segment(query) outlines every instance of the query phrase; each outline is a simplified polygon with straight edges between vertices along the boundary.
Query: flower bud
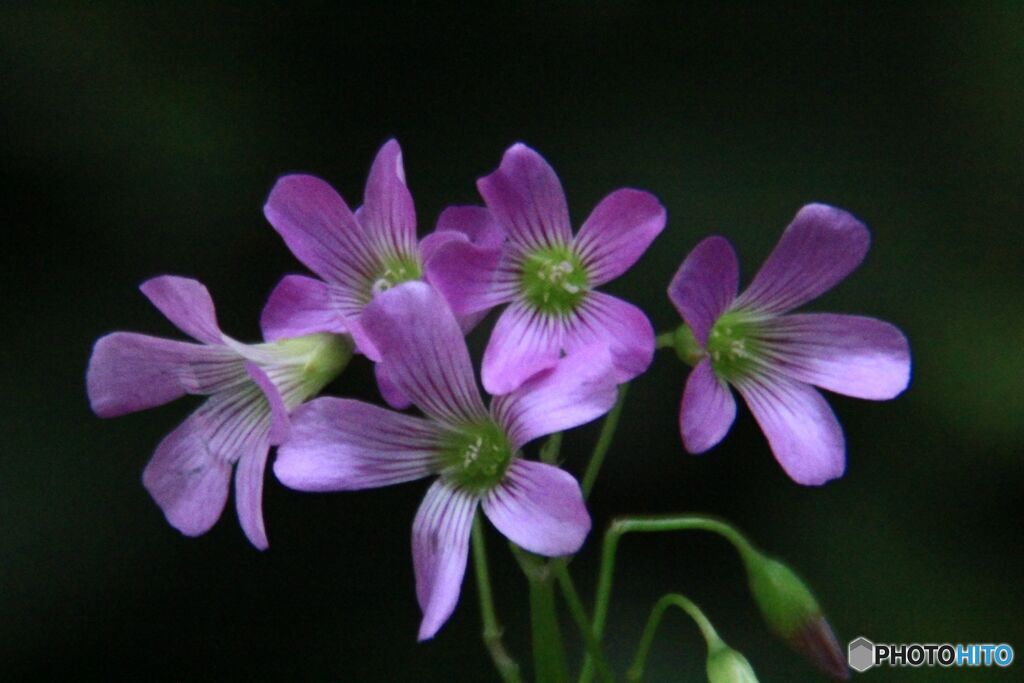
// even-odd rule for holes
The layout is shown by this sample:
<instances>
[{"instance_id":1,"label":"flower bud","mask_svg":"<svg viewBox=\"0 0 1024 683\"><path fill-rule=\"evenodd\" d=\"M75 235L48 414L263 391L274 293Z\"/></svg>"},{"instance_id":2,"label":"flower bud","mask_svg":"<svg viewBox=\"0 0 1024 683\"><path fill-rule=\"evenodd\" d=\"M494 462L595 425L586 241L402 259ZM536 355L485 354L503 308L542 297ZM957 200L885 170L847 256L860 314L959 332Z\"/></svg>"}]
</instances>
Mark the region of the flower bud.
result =
<instances>
[{"instance_id":1,"label":"flower bud","mask_svg":"<svg viewBox=\"0 0 1024 683\"><path fill-rule=\"evenodd\" d=\"M758 680L748 660L739 652L729 647L724 642L720 641L715 645L710 647L707 662L707 674L709 683L757 683Z\"/></svg>"},{"instance_id":2,"label":"flower bud","mask_svg":"<svg viewBox=\"0 0 1024 683\"><path fill-rule=\"evenodd\" d=\"M835 679L844 680L849 679L849 672L845 658L833 632L818 603L804 582L790 569L782 563L755 552L746 557L749 584L754 597L770 630L782 638L814 664L823 673Z\"/></svg>"}]
</instances>

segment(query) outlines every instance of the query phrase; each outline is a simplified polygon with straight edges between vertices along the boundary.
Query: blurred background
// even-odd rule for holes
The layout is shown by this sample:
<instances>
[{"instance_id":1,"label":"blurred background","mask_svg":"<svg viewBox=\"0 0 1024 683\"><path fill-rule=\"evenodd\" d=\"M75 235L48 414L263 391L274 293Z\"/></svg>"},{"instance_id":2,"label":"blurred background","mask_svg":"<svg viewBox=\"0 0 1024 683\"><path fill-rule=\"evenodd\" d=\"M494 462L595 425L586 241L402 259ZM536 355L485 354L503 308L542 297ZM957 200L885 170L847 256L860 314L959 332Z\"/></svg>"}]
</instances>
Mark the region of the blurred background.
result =
<instances>
[{"instance_id":1,"label":"blurred background","mask_svg":"<svg viewBox=\"0 0 1024 683\"><path fill-rule=\"evenodd\" d=\"M171 3L6 4L0 17L4 304L0 484L0 676L6 680L51 679L444 681L496 679L479 638L480 624L472 581L452 619L433 642L419 644L408 535L424 482L367 493L315 495L290 492L268 477L264 508L272 547L263 554L246 544L231 507L208 535L190 540L169 527L140 484L141 471L158 441L199 403L195 398L107 422L90 414L83 376L93 340L116 329L179 335L137 292L138 283L161 272L190 275L209 285L226 332L253 341L263 300L283 273L304 272L262 217L262 204L277 175L295 170L320 174L356 205L374 152L391 135L400 140L423 234L446 204L479 202L473 182L496 166L505 147L520 139L541 151L560 174L577 225L606 193L623 185L649 189L669 208L669 226L641 263L607 289L644 307L660 332L679 323L664 288L687 251L711 232L733 240L747 281L799 207L812 200L832 203L858 214L873 230L873 249L858 272L808 308L877 316L901 326L912 342L915 379L906 395L885 404L829 397L847 433L847 476L820 489L800 488L785 477L745 408L726 442L701 458L683 454L675 421L686 368L665 351L633 388L619 433L591 502L596 528L627 512L705 511L730 518L764 548L786 559L813 585L843 644L861 634L877 642L1010 642L1024 657L1022 504L1024 425L1024 182L1024 10L1015 2L939 6L935 3L825 6L616 3L503 3L459 9L328 4L301 12L284 2L190 9ZM622 544L608 637L611 656L624 671L650 605L665 591L682 591L703 606L726 640L748 656L763 681L812 681L816 673L764 631L733 551L715 536L628 537ZM654 646L649 681L703 680L704 648L693 625L672 612ZM526 585L494 531L489 536L499 611L512 652L529 664ZM1020 680L1021 661L1008 670L874 670L873 680ZM368 365L356 361L329 392L376 400ZM566 467L580 474L597 433L593 426L566 437ZM572 568L583 593L592 596L599 540L595 532ZM485 344L490 321L470 338L476 354Z\"/></svg>"}]
</instances>

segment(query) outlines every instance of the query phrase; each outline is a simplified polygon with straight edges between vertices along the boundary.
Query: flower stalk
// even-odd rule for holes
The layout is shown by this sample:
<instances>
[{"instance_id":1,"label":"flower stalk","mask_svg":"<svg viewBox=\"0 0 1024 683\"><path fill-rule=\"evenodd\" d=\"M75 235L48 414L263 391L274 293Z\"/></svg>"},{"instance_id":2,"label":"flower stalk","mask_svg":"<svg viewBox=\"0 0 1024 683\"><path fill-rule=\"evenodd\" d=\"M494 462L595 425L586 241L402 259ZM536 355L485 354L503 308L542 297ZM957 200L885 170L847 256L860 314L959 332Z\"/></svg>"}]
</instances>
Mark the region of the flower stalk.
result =
<instances>
[{"instance_id":1,"label":"flower stalk","mask_svg":"<svg viewBox=\"0 0 1024 683\"><path fill-rule=\"evenodd\" d=\"M770 630L788 642L824 673L836 679L847 679L849 674L834 635L809 589L791 570L780 562L764 555L739 531L724 521L702 515L689 514L668 516L634 516L618 518L612 522L605 534L595 602L593 625L595 638L600 646L612 589L612 580L618 542L625 533L650 533L701 530L716 533L730 542L743 560L752 594ZM586 683L592 679L594 664L587 658L580 679L581 683Z\"/></svg>"},{"instance_id":2,"label":"flower stalk","mask_svg":"<svg viewBox=\"0 0 1024 683\"><path fill-rule=\"evenodd\" d=\"M626 679L631 683L640 682L643 678L645 664L656 632L667 609L674 606L688 614L697 625L707 645L708 650L707 671L710 683L756 683L757 679L745 657L725 644L707 618L697 605L683 595L676 593L671 593L662 597L655 605L650 614L646 624L632 664L627 672Z\"/></svg>"},{"instance_id":3,"label":"flower stalk","mask_svg":"<svg viewBox=\"0 0 1024 683\"><path fill-rule=\"evenodd\" d=\"M530 611L531 617L532 642L536 683L568 683L569 676L561 633L556 610L553 577L548 571L532 575L528 573Z\"/></svg>"},{"instance_id":4,"label":"flower stalk","mask_svg":"<svg viewBox=\"0 0 1024 683\"><path fill-rule=\"evenodd\" d=\"M566 560L562 558L557 558L549 562L549 566L559 584L564 599L584 641L587 655L595 662L598 678L605 683L611 683L615 680L613 672L608 664L594 635L590 619L576 589L569 572Z\"/></svg>"},{"instance_id":5,"label":"flower stalk","mask_svg":"<svg viewBox=\"0 0 1024 683\"><path fill-rule=\"evenodd\" d=\"M563 434L562 432L557 432L549 437L542 446L539 453L540 460L546 464L557 465L560 457L560 452Z\"/></svg>"},{"instance_id":6,"label":"flower stalk","mask_svg":"<svg viewBox=\"0 0 1024 683\"><path fill-rule=\"evenodd\" d=\"M589 461L581 484L584 500L587 500L603 464L604 459L610 447L617 429L623 406L628 392L629 383L619 385L617 399L611 410L604 419L599 437Z\"/></svg>"},{"instance_id":7,"label":"flower stalk","mask_svg":"<svg viewBox=\"0 0 1024 683\"><path fill-rule=\"evenodd\" d=\"M619 541L624 534L634 532L650 533L680 531L696 529L710 531L721 535L730 541L744 559L757 551L743 535L725 522L701 515L676 515L678 516L650 517L635 516L618 518L612 522L605 534L596 596L593 626L595 636L599 643L602 636L612 589L612 581L617 549ZM581 680L590 680L588 675Z\"/></svg>"},{"instance_id":8,"label":"flower stalk","mask_svg":"<svg viewBox=\"0 0 1024 683\"><path fill-rule=\"evenodd\" d=\"M519 665L506 649L503 640L503 630L497 619L491 586L484 534L479 514L474 517L472 532L472 546L475 572L478 591L483 629L482 637L496 669L504 683L522 683Z\"/></svg>"}]
</instances>

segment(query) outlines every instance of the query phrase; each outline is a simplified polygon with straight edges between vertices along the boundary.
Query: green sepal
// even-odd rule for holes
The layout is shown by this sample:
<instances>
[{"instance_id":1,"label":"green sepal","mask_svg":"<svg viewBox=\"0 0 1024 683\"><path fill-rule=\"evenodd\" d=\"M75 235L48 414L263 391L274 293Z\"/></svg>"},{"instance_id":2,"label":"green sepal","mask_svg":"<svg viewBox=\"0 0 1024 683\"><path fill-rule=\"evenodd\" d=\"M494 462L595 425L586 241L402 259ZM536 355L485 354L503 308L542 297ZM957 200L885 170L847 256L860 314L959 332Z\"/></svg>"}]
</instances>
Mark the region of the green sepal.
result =
<instances>
[{"instance_id":1,"label":"green sepal","mask_svg":"<svg viewBox=\"0 0 1024 683\"><path fill-rule=\"evenodd\" d=\"M687 324L683 323L674 331L672 340L674 349L677 356L681 361L692 367L697 365L707 354L696 339L692 330Z\"/></svg>"}]
</instances>

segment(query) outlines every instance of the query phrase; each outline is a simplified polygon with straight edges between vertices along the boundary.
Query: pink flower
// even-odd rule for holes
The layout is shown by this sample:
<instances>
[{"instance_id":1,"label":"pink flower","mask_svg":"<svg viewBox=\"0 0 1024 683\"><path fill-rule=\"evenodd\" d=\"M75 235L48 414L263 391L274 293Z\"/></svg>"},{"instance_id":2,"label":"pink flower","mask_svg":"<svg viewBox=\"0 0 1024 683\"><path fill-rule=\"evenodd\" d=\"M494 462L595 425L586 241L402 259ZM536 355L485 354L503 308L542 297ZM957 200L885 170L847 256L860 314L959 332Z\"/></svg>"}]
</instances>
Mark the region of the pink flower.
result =
<instances>
[{"instance_id":1,"label":"pink flower","mask_svg":"<svg viewBox=\"0 0 1024 683\"><path fill-rule=\"evenodd\" d=\"M276 182L263 210L267 219L284 240L292 253L321 279L297 275L285 276L270 296L260 321L271 339L320 332L350 333L359 351L374 361L380 360L379 353L365 333L361 321L362 312L377 294L403 282L423 279L423 262L440 246L450 241L468 244L484 255L500 255L501 232L487 217L486 209L474 207L452 207L440 215L436 231L421 242L417 241L415 208L406 182L399 142L389 139L377 153L367 180L363 206L353 211L328 183L311 175L285 175ZM377 376L382 394L391 405L402 408L409 404L377 367ZM459 319L465 329L469 328L482 316L466 316Z\"/></svg>"},{"instance_id":2,"label":"pink flower","mask_svg":"<svg viewBox=\"0 0 1024 683\"><path fill-rule=\"evenodd\" d=\"M735 418L736 404L727 384L739 391L767 437L775 457L795 482L817 486L842 475L845 469L845 445L842 430L831 409L814 386L850 396L875 400L891 399L901 393L909 383L911 365L908 341L895 326L875 319L849 315L818 313L790 314L791 310L831 289L862 262L871 240L867 228L849 213L820 203L802 207L748 288L738 296L738 262L729 241L715 235L704 240L685 259L668 288L669 297L687 324L676 335L677 350L695 366L687 381L680 410L680 429L685 447L694 454L708 450L724 437Z\"/></svg>"},{"instance_id":3,"label":"pink flower","mask_svg":"<svg viewBox=\"0 0 1024 683\"><path fill-rule=\"evenodd\" d=\"M519 449L534 439L586 423L608 412L616 398L616 386L605 346L588 347L526 381L515 391L495 398L486 409L478 390L466 345L455 318L439 294L426 283L409 282L381 294L361 314L364 331L379 352L387 374L427 417L415 417L353 400L320 397L297 410L290 439L279 448L274 470L281 483L303 491L332 491L374 488L436 475L414 520L412 545L417 597L423 613L419 639L432 638L455 609L466 566L471 523L478 506L498 529L514 543L534 553L551 556L576 553L592 525L578 484L572 476L555 466L524 459Z\"/></svg>"},{"instance_id":4,"label":"pink flower","mask_svg":"<svg viewBox=\"0 0 1024 683\"><path fill-rule=\"evenodd\" d=\"M492 219L508 234L504 252L498 255L467 242L453 240L437 248L425 265L430 281L443 294L457 314L474 314L509 302L499 319L483 357L482 377L485 388L494 395L512 391L538 371L553 366L562 355L598 343L608 345L620 384L647 370L653 356L654 336L650 322L640 308L595 289L625 273L640 257L665 225L666 211L652 194L623 188L605 197L573 236L564 192L554 171L537 152L519 143L506 150L499 168L477 182Z\"/></svg>"},{"instance_id":5,"label":"pink flower","mask_svg":"<svg viewBox=\"0 0 1024 683\"><path fill-rule=\"evenodd\" d=\"M210 397L160 443L143 473L143 482L171 525L190 537L203 534L218 520L225 504L233 469L237 512L243 529L252 544L262 550L268 546L261 507L264 470L269 448L285 439L289 430L289 412L323 387L343 370L352 355L352 344L347 336L315 334L252 345L239 343L220 331L211 297L205 287L195 280L165 275L145 282L140 290L179 329L198 340L199 344L115 331L97 340L87 369L87 388L92 410L101 417L114 417L161 405L189 393Z\"/></svg>"}]
</instances>

